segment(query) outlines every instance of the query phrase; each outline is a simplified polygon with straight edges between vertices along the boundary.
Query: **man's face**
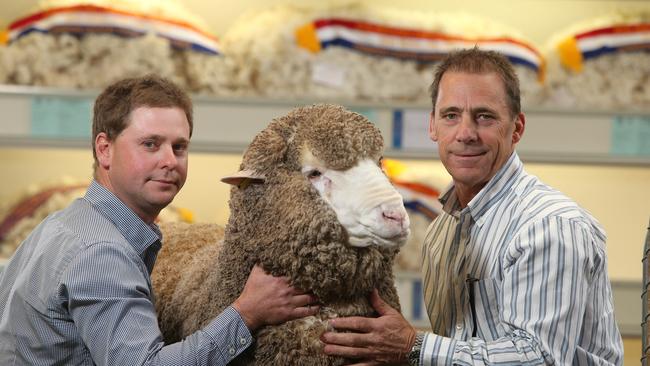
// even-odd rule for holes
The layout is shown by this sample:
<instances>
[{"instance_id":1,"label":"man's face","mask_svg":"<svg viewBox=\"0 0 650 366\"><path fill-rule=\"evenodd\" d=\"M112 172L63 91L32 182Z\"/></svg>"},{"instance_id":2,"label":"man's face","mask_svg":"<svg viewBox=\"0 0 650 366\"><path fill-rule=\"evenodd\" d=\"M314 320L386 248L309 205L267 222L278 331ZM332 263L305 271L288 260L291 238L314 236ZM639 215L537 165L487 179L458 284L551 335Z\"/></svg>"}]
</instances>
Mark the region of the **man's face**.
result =
<instances>
[{"instance_id":1,"label":"man's face","mask_svg":"<svg viewBox=\"0 0 650 366\"><path fill-rule=\"evenodd\" d=\"M106 182L101 182L137 214L146 221L150 222L158 215L159 211L169 204L182 187L186 179L188 163L189 125L185 114L181 108L158 108L140 107L132 111L128 125L114 140L107 142L108 155L102 157L100 163L106 170Z\"/></svg>"},{"instance_id":2,"label":"man's face","mask_svg":"<svg viewBox=\"0 0 650 366\"><path fill-rule=\"evenodd\" d=\"M497 73L478 74L461 72L446 72L441 79L435 109L431 116L429 130L430 138L438 143L440 159L453 178L456 185L460 190L469 193L471 198L490 180L509 158L523 133L525 121L523 114L511 116L503 83Z\"/></svg>"}]
</instances>

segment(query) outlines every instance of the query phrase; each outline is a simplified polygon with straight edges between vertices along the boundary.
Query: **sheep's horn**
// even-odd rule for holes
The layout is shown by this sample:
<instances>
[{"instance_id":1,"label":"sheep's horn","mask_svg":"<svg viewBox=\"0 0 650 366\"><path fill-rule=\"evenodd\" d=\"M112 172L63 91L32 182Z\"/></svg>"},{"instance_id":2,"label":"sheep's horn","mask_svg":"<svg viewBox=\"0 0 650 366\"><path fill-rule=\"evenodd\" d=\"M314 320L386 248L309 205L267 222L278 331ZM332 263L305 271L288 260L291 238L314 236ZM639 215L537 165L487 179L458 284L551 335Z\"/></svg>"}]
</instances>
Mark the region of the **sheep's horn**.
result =
<instances>
[{"instance_id":1,"label":"sheep's horn","mask_svg":"<svg viewBox=\"0 0 650 366\"><path fill-rule=\"evenodd\" d=\"M252 183L253 184L262 184L266 180L265 176L257 173L251 170L243 170L225 177L221 178L221 181L228 184L235 185L240 188L243 189Z\"/></svg>"}]
</instances>

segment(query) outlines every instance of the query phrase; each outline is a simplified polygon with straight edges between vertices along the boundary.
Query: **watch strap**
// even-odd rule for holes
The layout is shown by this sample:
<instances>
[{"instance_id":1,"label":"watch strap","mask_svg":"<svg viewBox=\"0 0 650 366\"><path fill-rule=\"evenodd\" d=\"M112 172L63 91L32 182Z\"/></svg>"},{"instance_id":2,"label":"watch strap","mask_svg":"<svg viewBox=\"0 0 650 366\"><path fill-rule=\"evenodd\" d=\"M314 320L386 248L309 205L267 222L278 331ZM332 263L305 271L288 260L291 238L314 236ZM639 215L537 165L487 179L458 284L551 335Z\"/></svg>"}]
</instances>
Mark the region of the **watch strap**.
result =
<instances>
[{"instance_id":1,"label":"watch strap","mask_svg":"<svg viewBox=\"0 0 650 366\"><path fill-rule=\"evenodd\" d=\"M416 336L415 341L408 355L408 365L415 366L419 365L420 355L423 341L425 333L421 332L417 332Z\"/></svg>"}]
</instances>

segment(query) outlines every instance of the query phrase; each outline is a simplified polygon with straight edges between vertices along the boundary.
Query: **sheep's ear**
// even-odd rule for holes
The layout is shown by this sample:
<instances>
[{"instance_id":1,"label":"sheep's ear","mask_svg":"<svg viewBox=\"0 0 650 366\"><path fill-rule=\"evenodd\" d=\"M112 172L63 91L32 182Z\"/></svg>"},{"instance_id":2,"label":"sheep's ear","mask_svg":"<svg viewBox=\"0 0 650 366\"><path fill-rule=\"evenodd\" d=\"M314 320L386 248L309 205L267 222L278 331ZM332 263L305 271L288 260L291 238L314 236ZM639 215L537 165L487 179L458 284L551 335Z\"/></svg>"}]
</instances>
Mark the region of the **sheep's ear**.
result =
<instances>
[{"instance_id":1,"label":"sheep's ear","mask_svg":"<svg viewBox=\"0 0 650 366\"><path fill-rule=\"evenodd\" d=\"M262 184L265 180L265 176L257 173L251 170L243 170L234 174L221 178L221 181L228 184L234 185L241 189L245 189L247 187L251 184Z\"/></svg>"}]
</instances>

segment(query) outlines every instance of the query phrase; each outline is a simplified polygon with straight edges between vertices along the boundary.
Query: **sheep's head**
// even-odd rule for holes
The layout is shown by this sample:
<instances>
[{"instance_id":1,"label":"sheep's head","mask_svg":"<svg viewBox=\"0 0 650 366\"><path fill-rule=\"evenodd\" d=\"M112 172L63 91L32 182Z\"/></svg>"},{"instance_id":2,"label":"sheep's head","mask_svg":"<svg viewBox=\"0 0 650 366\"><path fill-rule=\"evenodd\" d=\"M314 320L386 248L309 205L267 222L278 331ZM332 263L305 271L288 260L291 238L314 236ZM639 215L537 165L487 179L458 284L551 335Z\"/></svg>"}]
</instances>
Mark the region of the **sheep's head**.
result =
<instances>
[{"instance_id":1,"label":"sheep's head","mask_svg":"<svg viewBox=\"0 0 650 366\"><path fill-rule=\"evenodd\" d=\"M384 247L397 247L404 244L409 233L409 220L400 197L380 168L383 140L378 129L363 116L333 105L315 105L295 109L287 115L275 120L256 137L245 154L239 173L223 180L243 188L250 184L263 183L282 175L301 175L305 185L311 185L319 194L321 199L333 210L339 222L346 230L350 246L363 247L373 245Z\"/></svg>"}]
</instances>

